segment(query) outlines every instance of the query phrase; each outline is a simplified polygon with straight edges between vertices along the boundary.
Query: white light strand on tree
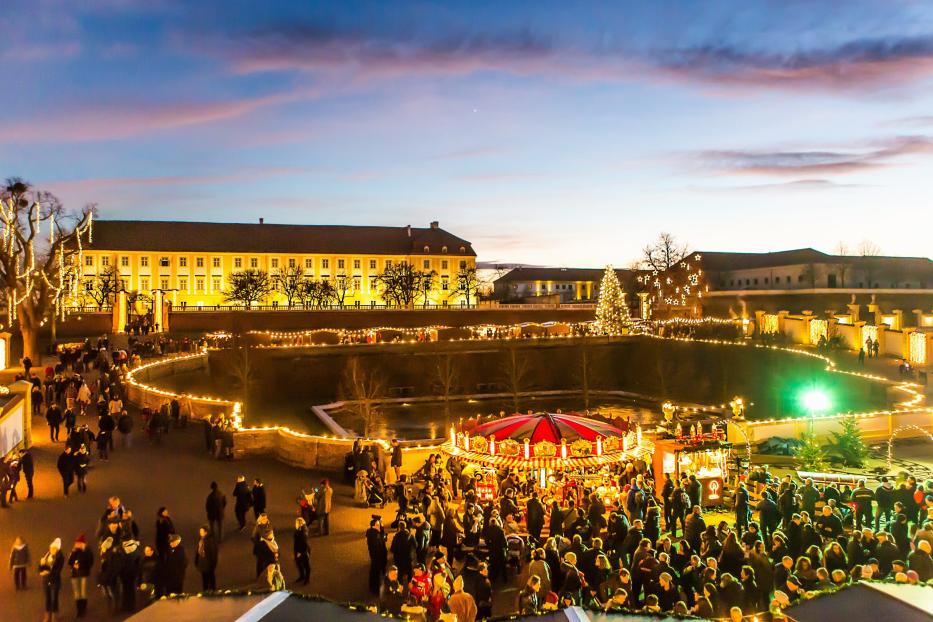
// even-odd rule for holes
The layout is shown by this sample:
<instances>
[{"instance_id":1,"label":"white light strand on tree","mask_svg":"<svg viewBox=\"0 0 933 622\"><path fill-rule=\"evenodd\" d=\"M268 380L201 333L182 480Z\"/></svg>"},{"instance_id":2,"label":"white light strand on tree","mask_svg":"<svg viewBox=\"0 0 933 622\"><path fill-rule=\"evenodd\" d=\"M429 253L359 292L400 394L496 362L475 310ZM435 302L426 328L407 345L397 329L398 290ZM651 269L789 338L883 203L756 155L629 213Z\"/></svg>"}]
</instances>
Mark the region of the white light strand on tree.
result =
<instances>
[{"instance_id":1,"label":"white light strand on tree","mask_svg":"<svg viewBox=\"0 0 933 622\"><path fill-rule=\"evenodd\" d=\"M630 316L619 281L614 269L611 265L606 267L601 283L595 317L597 331L604 334L617 335L621 333L625 323L629 320Z\"/></svg>"}]
</instances>

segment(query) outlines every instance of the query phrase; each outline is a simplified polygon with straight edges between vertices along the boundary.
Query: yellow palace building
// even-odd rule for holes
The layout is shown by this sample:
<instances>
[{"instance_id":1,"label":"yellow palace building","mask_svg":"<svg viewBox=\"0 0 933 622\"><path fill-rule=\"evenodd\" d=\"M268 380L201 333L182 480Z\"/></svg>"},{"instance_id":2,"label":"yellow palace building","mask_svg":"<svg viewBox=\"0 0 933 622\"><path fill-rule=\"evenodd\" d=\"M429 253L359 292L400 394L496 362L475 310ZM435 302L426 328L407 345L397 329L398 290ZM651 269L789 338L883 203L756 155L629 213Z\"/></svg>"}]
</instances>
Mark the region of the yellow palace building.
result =
<instances>
[{"instance_id":1,"label":"yellow palace building","mask_svg":"<svg viewBox=\"0 0 933 622\"><path fill-rule=\"evenodd\" d=\"M159 289L174 306L207 306L229 304L224 295L230 275L243 270L262 270L272 275L281 270L298 267L308 279L333 282L340 279L353 284L347 290L344 305L383 304L376 277L388 267L406 261L416 269L436 272L435 288L428 297L431 304L460 304L464 297L459 288L458 273L475 267L475 253L470 243L440 228L435 220L428 228L367 226L267 224L261 218L258 224L127 220L94 220L92 242L86 244L81 259L85 283L113 267L118 273L124 289L149 294ZM285 296L277 292L262 304L285 304Z\"/></svg>"}]
</instances>

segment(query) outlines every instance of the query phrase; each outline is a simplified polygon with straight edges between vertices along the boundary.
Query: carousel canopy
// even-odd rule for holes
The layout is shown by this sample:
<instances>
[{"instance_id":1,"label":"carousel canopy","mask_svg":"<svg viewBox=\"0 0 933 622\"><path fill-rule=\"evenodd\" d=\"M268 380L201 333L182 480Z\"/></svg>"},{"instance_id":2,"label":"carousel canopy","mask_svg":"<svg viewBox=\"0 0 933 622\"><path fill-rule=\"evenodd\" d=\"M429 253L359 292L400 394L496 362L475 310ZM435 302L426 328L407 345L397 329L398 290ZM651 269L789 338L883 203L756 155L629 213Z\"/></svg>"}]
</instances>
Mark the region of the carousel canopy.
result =
<instances>
[{"instance_id":1,"label":"carousel canopy","mask_svg":"<svg viewBox=\"0 0 933 622\"><path fill-rule=\"evenodd\" d=\"M563 438L569 443L579 440L594 442L599 437L605 438L622 437L626 432L608 423L571 414L533 413L535 414L518 414L488 422L477 426L470 431L470 436L495 437L497 441L511 439L522 442L527 438L533 444L543 441L559 444Z\"/></svg>"}]
</instances>

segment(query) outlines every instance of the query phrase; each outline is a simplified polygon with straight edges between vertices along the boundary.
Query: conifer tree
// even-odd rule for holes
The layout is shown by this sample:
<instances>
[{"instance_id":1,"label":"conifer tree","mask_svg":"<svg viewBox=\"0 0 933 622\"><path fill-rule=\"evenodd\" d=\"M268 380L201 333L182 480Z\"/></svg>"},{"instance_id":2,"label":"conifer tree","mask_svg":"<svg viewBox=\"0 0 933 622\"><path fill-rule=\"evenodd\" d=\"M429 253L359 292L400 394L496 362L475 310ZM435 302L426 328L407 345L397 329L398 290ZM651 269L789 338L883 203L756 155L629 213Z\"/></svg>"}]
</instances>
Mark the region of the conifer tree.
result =
<instances>
[{"instance_id":1,"label":"conifer tree","mask_svg":"<svg viewBox=\"0 0 933 622\"><path fill-rule=\"evenodd\" d=\"M629 311L617 276L612 266L607 266L601 281L596 311L596 327L598 332L602 334L620 334L625 323L629 318Z\"/></svg>"}]
</instances>

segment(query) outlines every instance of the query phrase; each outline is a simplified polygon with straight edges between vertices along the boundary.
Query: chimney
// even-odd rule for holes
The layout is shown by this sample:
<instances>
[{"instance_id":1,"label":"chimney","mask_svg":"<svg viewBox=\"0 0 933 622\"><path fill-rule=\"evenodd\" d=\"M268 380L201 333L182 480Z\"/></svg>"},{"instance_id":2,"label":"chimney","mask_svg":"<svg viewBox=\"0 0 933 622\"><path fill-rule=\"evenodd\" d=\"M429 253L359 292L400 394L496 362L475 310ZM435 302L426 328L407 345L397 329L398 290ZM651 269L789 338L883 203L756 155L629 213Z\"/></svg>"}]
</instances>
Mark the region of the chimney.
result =
<instances>
[{"instance_id":1,"label":"chimney","mask_svg":"<svg viewBox=\"0 0 933 622\"><path fill-rule=\"evenodd\" d=\"M433 229L439 229L439 222L437 221L432 221L430 224L430 228Z\"/></svg>"},{"instance_id":2,"label":"chimney","mask_svg":"<svg viewBox=\"0 0 933 622\"><path fill-rule=\"evenodd\" d=\"M407 235L410 239L411 236L411 225L406 225L406 229Z\"/></svg>"},{"instance_id":3,"label":"chimney","mask_svg":"<svg viewBox=\"0 0 933 622\"><path fill-rule=\"evenodd\" d=\"M264 224L264 218L260 217L259 219L259 223L260 225Z\"/></svg>"}]
</instances>

